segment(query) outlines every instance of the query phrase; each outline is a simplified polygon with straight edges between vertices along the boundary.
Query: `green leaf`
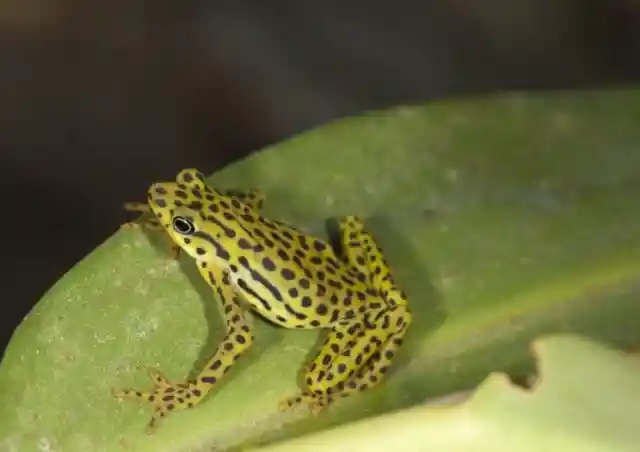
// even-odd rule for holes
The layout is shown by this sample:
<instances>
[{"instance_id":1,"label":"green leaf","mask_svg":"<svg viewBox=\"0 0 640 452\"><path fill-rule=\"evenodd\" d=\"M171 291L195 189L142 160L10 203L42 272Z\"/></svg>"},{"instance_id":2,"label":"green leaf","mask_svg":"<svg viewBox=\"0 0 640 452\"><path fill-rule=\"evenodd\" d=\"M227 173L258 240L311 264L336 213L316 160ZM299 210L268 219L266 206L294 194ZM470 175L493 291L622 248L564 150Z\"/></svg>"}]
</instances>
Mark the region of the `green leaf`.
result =
<instances>
[{"instance_id":1,"label":"green leaf","mask_svg":"<svg viewBox=\"0 0 640 452\"><path fill-rule=\"evenodd\" d=\"M392 450L442 452L528 452L551 451L582 452L637 451L640 443L640 361L637 356L626 356L599 343L572 336L553 336L536 341L533 346L538 359L539 379L530 393L513 386L506 375L496 373L489 376L472 395L471 399L463 403L420 406L362 421L259 449L259 452L387 451Z\"/></svg>"},{"instance_id":2,"label":"green leaf","mask_svg":"<svg viewBox=\"0 0 640 452\"><path fill-rule=\"evenodd\" d=\"M152 246L157 237L134 230L120 230L64 276L39 302L15 333L0 366L0 445L8 450L202 451L244 448L410 406L426 398L473 387L495 370L523 376L534 368L528 345L533 338L549 332L575 332L615 345L635 344L640 338L640 225L639 196L640 90L619 90L506 96L399 108L333 123L257 153L215 174L210 181L223 188L260 187L268 196L265 214L322 232L325 219L350 213L362 216L386 252L397 281L408 294L415 318L406 341L387 380L380 387L341 401L314 420L304 411L282 414L275 411L278 401L297 392L301 368L320 339L318 331L284 331L256 318L256 345L234 367L217 391L196 409L170 415L150 437L143 432L151 409L131 401L119 403L110 396L110 388L152 387L144 368L154 365L175 382L197 371L212 354L224 330L216 301L186 255L179 264L168 259L166 248Z\"/></svg>"}]
</instances>

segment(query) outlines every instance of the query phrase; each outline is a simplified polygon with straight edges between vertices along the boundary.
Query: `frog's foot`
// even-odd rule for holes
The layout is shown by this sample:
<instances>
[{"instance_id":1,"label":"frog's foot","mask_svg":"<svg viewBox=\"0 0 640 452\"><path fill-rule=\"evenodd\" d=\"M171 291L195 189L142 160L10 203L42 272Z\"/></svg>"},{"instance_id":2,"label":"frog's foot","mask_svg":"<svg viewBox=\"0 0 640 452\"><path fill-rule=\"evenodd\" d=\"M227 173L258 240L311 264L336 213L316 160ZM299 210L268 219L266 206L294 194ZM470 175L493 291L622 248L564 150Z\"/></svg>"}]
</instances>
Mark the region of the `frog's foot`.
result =
<instances>
[{"instance_id":1,"label":"frog's foot","mask_svg":"<svg viewBox=\"0 0 640 452\"><path fill-rule=\"evenodd\" d=\"M144 203L136 202L128 202L123 205L125 211L139 213L138 219L122 224L121 227L143 227L144 229L155 230L163 230L162 226L152 213L148 205Z\"/></svg>"},{"instance_id":2,"label":"frog's foot","mask_svg":"<svg viewBox=\"0 0 640 452\"><path fill-rule=\"evenodd\" d=\"M160 231L164 232L164 229L156 217L152 214L148 204L136 202L129 202L124 204L124 210L131 212L136 212L141 214L138 218L132 221L121 224L119 228L126 229L133 229L140 228L149 231ZM165 234L165 240L168 244L167 245L171 259L178 260L182 249L169 237Z\"/></svg>"},{"instance_id":3,"label":"frog's foot","mask_svg":"<svg viewBox=\"0 0 640 452\"><path fill-rule=\"evenodd\" d=\"M151 369L149 369L149 376L155 381L155 388L150 391L138 391L130 389L113 391L113 396L120 400L127 398L140 400L144 400L151 404L154 408L153 416L147 427L147 433L152 433L158 420L159 419L166 416L169 412L193 407L200 401L201 397L200 391L196 388L193 382L181 383L172 383L159 372Z\"/></svg>"},{"instance_id":4,"label":"frog's foot","mask_svg":"<svg viewBox=\"0 0 640 452\"><path fill-rule=\"evenodd\" d=\"M317 416L326 407L327 403L323 397L309 392L304 392L294 397L290 397L283 400L278 406L279 411L284 412L290 411L302 405L307 405L312 415Z\"/></svg>"},{"instance_id":5,"label":"frog's foot","mask_svg":"<svg viewBox=\"0 0 640 452\"><path fill-rule=\"evenodd\" d=\"M135 222L136 221L133 221L129 222L121 223L120 228L125 229L132 229L140 227L140 224Z\"/></svg>"}]
</instances>

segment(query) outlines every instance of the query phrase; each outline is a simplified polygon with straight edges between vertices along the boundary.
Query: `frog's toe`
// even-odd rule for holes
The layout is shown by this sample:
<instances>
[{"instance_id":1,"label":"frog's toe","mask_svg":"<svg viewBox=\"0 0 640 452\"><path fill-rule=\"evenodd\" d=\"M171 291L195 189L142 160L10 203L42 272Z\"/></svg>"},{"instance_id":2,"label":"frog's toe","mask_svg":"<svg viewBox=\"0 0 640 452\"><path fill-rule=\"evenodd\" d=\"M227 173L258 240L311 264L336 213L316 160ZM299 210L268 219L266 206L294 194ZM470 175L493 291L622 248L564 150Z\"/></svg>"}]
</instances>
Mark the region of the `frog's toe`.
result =
<instances>
[{"instance_id":1,"label":"frog's toe","mask_svg":"<svg viewBox=\"0 0 640 452\"><path fill-rule=\"evenodd\" d=\"M112 388L112 394L115 399L121 400L126 398L135 399L143 399L147 400L151 392L146 392L138 391L131 389L117 390Z\"/></svg>"},{"instance_id":2,"label":"frog's toe","mask_svg":"<svg viewBox=\"0 0 640 452\"><path fill-rule=\"evenodd\" d=\"M324 400L316 395L307 393L303 393L293 397L287 398L281 402L278 406L279 411L284 412L293 410L302 405L307 405L312 414L316 415L320 413L326 404L325 404Z\"/></svg>"},{"instance_id":3,"label":"frog's toe","mask_svg":"<svg viewBox=\"0 0 640 452\"><path fill-rule=\"evenodd\" d=\"M129 222L126 222L121 224L120 227L122 229L135 229L140 228L140 224L133 221Z\"/></svg>"},{"instance_id":4,"label":"frog's toe","mask_svg":"<svg viewBox=\"0 0 640 452\"><path fill-rule=\"evenodd\" d=\"M278 411L282 412L286 412L292 410L298 406L302 401L302 396L297 396L295 397L290 397L283 400L278 404Z\"/></svg>"},{"instance_id":5,"label":"frog's toe","mask_svg":"<svg viewBox=\"0 0 640 452\"><path fill-rule=\"evenodd\" d=\"M153 380L156 385L156 390L164 389L172 386L172 383L160 372L153 368L148 368L147 371L148 376Z\"/></svg>"},{"instance_id":6,"label":"frog's toe","mask_svg":"<svg viewBox=\"0 0 640 452\"><path fill-rule=\"evenodd\" d=\"M310 413L314 416L318 416L324 409L326 407L326 403L320 399L308 404Z\"/></svg>"},{"instance_id":7,"label":"frog's toe","mask_svg":"<svg viewBox=\"0 0 640 452\"><path fill-rule=\"evenodd\" d=\"M156 392L145 392L130 390L123 390L119 391L114 391L114 396L120 400L124 398L143 399L147 400L154 408L153 414L151 419L147 425L145 431L149 434L153 433L158 419L164 417L169 410L166 404L162 402L161 398L157 397Z\"/></svg>"},{"instance_id":8,"label":"frog's toe","mask_svg":"<svg viewBox=\"0 0 640 452\"><path fill-rule=\"evenodd\" d=\"M292 397L287 398L280 402L279 407L279 411L284 412L296 409L301 405L310 405L313 401L314 398L313 395L302 393Z\"/></svg>"},{"instance_id":9,"label":"frog's toe","mask_svg":"<svg viewBox=\"0 0 640 452\"><path fill-rule=\"evenodd\" d=\"M139 202L126 202L123 207L125 211L143 213L149 213L150 211L148 204Z\"/></svg>"},{"instance_id":10,"label":"frog's toe","mask_svg":"<svg viewBox=\"0 0 640 452\"><path fill-rule=\"evenodd\" d=\"M190 383L176 384L171 382L159 372L150 368L148 371L150 378L155 382L155 388L150 391L138 391L131 389L112 391L114 396L118 399L128 398L133 399L144 400L150 404L154 409L152 418L147 427L147 433L152 432L158 419L167 415L170 411L193 407L194 405L194 392L190 388Z\"/></svg>"}]
</instances>

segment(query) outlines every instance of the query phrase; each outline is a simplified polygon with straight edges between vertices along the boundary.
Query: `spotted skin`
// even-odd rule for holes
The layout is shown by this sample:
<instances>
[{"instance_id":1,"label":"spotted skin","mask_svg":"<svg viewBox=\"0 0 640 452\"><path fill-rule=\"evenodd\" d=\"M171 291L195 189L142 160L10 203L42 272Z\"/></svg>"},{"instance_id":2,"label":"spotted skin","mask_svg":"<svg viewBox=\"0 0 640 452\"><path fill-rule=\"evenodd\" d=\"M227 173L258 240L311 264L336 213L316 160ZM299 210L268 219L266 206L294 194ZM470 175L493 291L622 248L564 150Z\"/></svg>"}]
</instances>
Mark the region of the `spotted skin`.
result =
<instances>
[{"instance_id":1,"label":"spotted skin","mask_svg":"<svg viewBox=\"0 0 640 452\"><path fill-rule=\"evenodd\" d=\"M179 173L175 181L153 184L148 191L149 207L139 207L137 211L153 213L155 220L148 221L145 227L165 230L172 241L195 260L201 276L210 284L222 304L226 325L226 335L213 356L195 379L182 383L173 383L157 372L151 373L156 387L149 391L121 390L114 394L119 398L145 399L155 408L149 429L169 412L196 406L213 388L234 363L253 343L253 334L244 314L248 307L278 325L288 328L307 329L318 328L329 330L323 346L305 370L304 389L300 394L282 401L278 408L285 411L303 403L316 415L334 400L377 385L381 382L411 323L411 316L406 296L395 284L382 251L357 217L351 215L340 220L341 253L337 255L327 243L284 223L263 217L259 212L264 198L256 190L244 195L222 192L207 186L201 173L194 169L186 169Z\"/></svg>"}]
</instances>

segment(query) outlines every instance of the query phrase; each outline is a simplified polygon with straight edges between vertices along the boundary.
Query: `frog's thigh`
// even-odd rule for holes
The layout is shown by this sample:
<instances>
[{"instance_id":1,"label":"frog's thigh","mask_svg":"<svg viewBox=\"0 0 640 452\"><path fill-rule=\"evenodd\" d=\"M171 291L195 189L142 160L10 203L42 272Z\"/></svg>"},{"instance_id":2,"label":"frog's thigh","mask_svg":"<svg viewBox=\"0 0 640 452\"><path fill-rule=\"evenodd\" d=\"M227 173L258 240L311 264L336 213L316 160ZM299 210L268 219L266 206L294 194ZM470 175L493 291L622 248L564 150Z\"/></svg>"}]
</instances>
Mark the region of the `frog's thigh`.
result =
<instances>
[{"instance_id":1,"label":"frog's thigh","mask_svg":"<svg viewBox=\"0 0 640 452\"><path fill-rule=\"evenodd\" d=\"M407 298L403 291L396 286L389 266L381 248L370 233L364 227L364 223L356 216L346 216L340 222L341 234L341 245L348 262L358 269L362 273L368 275L370 284L391 307L397 304L407 304Z\"/></svg>"},{"instance_id":2,"label":"frog's thigh","mask_svg":"<svg viewBox=\"0 0 640 452\"><path fill-rule=\"evenodd\" d=\"M375 351L369 358L364 365L350 375L346 380L341 382L333 388L325 399L321 401L321 405L326 405L335 399L348 396L356 392L365 390L373 387L380 383L383 379L394 358L397 351L402 345L405 335L411 322L411 313L402 306L398 306L388 311L388 322L396 326L386 337Z\"/></svg>"},{"instance_id":3,"label":"frog's thigh","mask_svg":"<svg viewBox=\"0 0 640 452\"><path fill-rule=\"evenodd\" d=\"M396 324L402 325L403 321L399 320L397 313L400 309L384 310L380 313L372 312L371 318L376 317L376 321L366 326L356 323L346 327L339 327L330 334L329 339L314 362L316 366L311 366L305 377L305 381L309 391L318 394L331 392L331 388L348 379L353 373L357 371L378 351L397 328Z\"/></svg>"},{"instance_id":4,"label":"frog's thigh","mask_svg":"<svg viewBox=\"0 0 640 452\"><path fill-rule=\"evenodd\" d=\"M372 246L368 243L372 241L370 235L365 231L363 222L357 216L347 216L339 219L340 239L343 258L360 272L369 276L369 269L367 261L367 255L366 250L367 246Z\"/></svg>"},{"instance_id":5,"label":"frog's thigh","mask_svg":"<svg viewBox=\"0 0 640 452\"><path fill-rule=\"evenodd\" d=\"M327 374L327 370L331 364L332 361L344 351L355 345L358 335L362 330L362 326L361 322L355 321L349 325L339 325L333 328L328 334L322 346L308 367L305 376L305 383L308 388L314 388L319 385L323 386L317 390L324 393L327 387L334 385L338 380L334 374Z\"/></svg>"}]
</instances>

